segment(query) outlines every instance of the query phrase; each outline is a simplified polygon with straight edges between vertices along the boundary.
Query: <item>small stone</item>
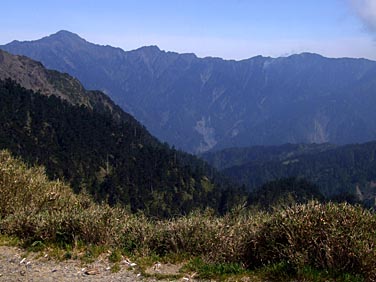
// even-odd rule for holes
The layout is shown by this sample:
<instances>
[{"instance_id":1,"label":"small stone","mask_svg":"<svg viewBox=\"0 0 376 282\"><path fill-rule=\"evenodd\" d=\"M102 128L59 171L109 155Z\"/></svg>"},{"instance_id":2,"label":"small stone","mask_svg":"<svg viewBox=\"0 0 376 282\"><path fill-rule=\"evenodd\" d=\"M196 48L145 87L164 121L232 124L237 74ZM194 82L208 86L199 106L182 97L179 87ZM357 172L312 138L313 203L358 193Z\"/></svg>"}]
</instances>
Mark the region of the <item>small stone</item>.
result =
<instances>
[{"instance_id":1,"label":"small stone","mask_svg":"<svg viewBox=\"0 0 376 282\"><path fill-rule=\"evenodd\" d=\"M130 262L127 260L123 260L122 263L128 265L130 265Z\"/></svg>"},{"instance_id":2,"label":"small stone","mask_svg":"<svg viewBox=\"0 0 376 282\"><path fill-rule=\"evenodd\" d=\"M158 272L160 272L161 263L158 262L154 264L153 269Z\"/></svg>"},{"instance_id":3,"label":"small stone","mask_svg":"<svg viewBox=\"0 0 376 282\"><path fill-rule=\"evenodd\" d=\"M86 275L95 275L99 274L99 273L98 269L97 269L93 268L95 269L90 269L86 271L85 272Z\"/></svg>"}]
</instances>

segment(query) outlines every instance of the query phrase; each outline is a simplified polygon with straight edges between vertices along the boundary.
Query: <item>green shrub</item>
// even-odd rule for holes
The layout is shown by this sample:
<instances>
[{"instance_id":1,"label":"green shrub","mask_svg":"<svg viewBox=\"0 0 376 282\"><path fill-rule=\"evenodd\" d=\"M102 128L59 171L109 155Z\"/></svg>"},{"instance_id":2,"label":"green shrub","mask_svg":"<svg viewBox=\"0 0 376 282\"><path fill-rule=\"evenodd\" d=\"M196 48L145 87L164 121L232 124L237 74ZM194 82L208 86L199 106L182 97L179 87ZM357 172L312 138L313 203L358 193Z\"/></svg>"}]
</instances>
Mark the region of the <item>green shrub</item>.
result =
<instances>
[{"instance_id":1,"label":"green shrub","mask_svg":"<svg viewBox=\"0 0 376 282\"><path fill-rule=\"evenodd\" d=\"M237 275L246 273L246 269L237 263L208 263L204 261L200 258L195 258L191 260L184 266L183 271L196 272L198 273L200 278L206 279L220 276L221 277L231 275Z\"/></svg>"},{"instance_id":2,"label":"green shrub","mask_svg":"<svg viewBox=\"0 0 376 282\"><path fill-rule=\"evenodd\" d=\"M117 249L112 251L109 257L109 261L113 263L120 262L122 258L122 256L121 252Z\"/></svg>"}]
</instances>

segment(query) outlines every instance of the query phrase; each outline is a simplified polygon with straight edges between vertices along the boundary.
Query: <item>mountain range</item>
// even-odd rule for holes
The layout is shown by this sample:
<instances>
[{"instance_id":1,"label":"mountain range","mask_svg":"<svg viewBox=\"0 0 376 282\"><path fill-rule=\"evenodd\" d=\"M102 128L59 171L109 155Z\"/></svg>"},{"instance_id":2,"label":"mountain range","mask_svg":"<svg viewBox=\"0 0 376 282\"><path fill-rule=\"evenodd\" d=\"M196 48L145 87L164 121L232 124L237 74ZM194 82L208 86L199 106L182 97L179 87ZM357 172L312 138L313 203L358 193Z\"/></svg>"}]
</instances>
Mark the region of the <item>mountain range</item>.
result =
<instances>
[{"instance_id":1,"label":"mountain range","mask_svg":"<svg viewBox=\"0 0 376 282\"><path fill-rule=\"evenodd\" d=\"M376 62L364 59L343 58L339 59L326 58L316 54L305 53L277 58L259 56L240 61L226 60L211 57L199 58L193 54L181 54L163 51L155 46L142 47L136 50L128 51L113 47L93 44L68 31L62 31L38 40L22 42L14 41L0 47L8 52L27 56L41 62L48 68L68 73L80 80L87 89L98 89L109 95L113 101L143 124L154 135L163 141L189 152L198 153L232 147L258 145L276 145L288 143L323 143L344 144L370 141L376 139L376 114L374 110L376 103Z\"/></svg>"}]
</instances>

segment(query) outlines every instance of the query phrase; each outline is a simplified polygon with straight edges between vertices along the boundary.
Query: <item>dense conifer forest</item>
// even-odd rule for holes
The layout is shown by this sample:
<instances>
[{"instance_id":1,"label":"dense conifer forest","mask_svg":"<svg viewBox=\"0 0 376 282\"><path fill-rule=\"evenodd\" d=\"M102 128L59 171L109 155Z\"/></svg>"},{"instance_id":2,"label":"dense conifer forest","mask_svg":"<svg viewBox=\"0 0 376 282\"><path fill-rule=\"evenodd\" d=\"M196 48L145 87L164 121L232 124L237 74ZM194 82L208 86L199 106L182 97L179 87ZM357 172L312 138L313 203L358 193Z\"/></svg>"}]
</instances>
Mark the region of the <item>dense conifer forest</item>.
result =
<instances>
[{"instance_id":1,"label":"dense conifer forest","mask_svg":"<svg viewBox=\"0 0 376 282\"><path fill-rule=\"evenodd\" d=\"M68 181L76 192L86 190L99 202L107 202L112 205L120 204L133 212L140 210L149 215L161 217L184 214L197 208L203 209L209 207L221 214L234 205L244 200L245 194L238 188L234 187L212 168L204 162L193 156L176 150L165 144L160 143L154 138L135 120L124 121L114 120L110 114L99 114L83 106L74 106L53 96L47 97L25 89L9 79L0 83L0 147L7 149L31 163L45 166L48 176L54 179L58 178Z\"/></svg>"},{"instance_id":2,"label":"dense conifer forest","mask_svg":"<svg viewBox=\"0 0 376 282\"><path fill-rule=\"evenodd\" d=\"M243 148L236 148L205 154L204 158L210 163L218 168L234 181L244 185L251 191L255 190L266 183L283 178L295 177L307 180L318 187L320 193L327 198L339 201L356 202L361 201L369 207L374 207L374 200L376 195L374 191L376 181L376 142L368 142L368 143L339 146L328 144L288 144L280 146L262 146Z\"/></svg>"}]
</instances>

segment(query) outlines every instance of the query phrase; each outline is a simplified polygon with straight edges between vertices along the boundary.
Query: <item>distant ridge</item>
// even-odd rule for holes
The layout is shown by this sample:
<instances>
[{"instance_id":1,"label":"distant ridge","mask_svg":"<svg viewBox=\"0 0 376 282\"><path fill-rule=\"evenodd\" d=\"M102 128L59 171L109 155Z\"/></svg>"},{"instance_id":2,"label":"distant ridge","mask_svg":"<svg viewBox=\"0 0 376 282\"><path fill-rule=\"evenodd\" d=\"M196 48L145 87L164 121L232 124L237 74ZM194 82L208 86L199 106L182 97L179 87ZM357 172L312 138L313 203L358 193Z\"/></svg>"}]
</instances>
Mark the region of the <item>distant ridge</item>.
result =
<instances>
[{"instance_id":1,"label":"distant ridge","mask_svg":"<svg viewBox=\"0 0 376 282\"><path fill-rule=\"evenodd\" d=\"M259 56L241 61L225 60L218 58L199 58L193 54L181 54L163 51L155 46L144 47L127 52L117 48L89 43L75 34L67 31L61 31L57 33L39 40L26 42L13 42L0 47L12 53L25 55L42 62L47 67L71 74L79 79L87 89L99 89L105 92L123 109L133 115L160 139L187 151L197 153L229 147L259 145L275 145L287 143L325 143L344 144L376 140L376 114L374 110L376 106L376 62L364 59L343 58L339 59L326 58L317 54L305 53L277 58Z\"/></svg>"},{"instance_id":2,"label":"distant ridge","mask_svg":"<svg viewBox=\"0 0 376 282\"><path fill-rule=\"evenodd\" d=\"M329 144L286 144L279 146L258 146L242 148L234 148L204 153L202 157L232 179L240 184L244 184L251 190L256 189L270 181L277 181L282 178L296 177L307 180L316 185L323 195L334 200L358 201L370 207L375 207L376 194L375 190L376 184L376 141L359 144L352 144L341 146ZM266 191L261 192L267 195Z\"/></svg>"}]
</instances>

